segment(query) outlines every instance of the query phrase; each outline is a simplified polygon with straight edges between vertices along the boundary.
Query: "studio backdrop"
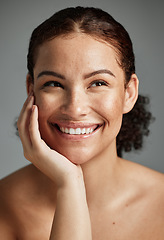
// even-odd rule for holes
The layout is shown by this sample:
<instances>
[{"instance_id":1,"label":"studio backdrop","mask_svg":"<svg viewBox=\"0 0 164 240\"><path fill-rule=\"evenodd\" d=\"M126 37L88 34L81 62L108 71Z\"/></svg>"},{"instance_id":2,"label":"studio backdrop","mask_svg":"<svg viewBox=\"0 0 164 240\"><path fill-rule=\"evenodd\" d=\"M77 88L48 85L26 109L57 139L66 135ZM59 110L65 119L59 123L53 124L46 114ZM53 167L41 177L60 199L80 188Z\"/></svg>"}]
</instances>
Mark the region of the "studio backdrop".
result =
<instances>
[{"instance_id":1,"label":"studio backdrop","mask_svg":"<svg viewBox=\"0 0 164 240\"><path fill-rule=\"evenodd\" d=\"M164 81L163 77L164 35L164 1L160 0L153 1L143 0L80 0L71 0L67 1L63 0L49 0L45 1L41 0L14 0L2 0L0 8L0 104L1 108L0 117L0 178L1 178L30 163L23 157L21 142L15 134L15 129L14 124L15 120L18 116L26 97L26 85L25 83L27 71L26 64L26 57L28 49L29 38L34 28L47 18L51 16L54 12L66 7L77 6L90 6L101 8L108 12L126 28L130 35L134 46L134 50L136 58L136 72L140 81L140 94L150 97L150 109L156 120L150 126L150 134L148 138L145 138L143 150L123 155L125 158L134 161L164 173L163 143L164 135L163 118L164 120Z\"/></svg>"}]
</instances>

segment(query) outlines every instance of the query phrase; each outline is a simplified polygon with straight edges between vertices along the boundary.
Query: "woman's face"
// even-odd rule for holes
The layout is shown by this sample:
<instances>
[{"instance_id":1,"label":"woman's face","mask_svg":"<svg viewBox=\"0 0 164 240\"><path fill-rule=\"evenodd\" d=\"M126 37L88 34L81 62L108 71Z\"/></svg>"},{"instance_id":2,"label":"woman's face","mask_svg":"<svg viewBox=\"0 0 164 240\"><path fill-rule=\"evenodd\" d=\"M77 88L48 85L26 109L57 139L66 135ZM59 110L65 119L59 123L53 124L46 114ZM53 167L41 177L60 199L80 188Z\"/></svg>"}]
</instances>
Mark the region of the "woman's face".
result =
<instances>
[{"instance_id":1,"label":"woman's face","mask_svg":"<svg viewBox=\"0 0 164 240\"><path fill-rule=\"evenodd\" d=\"M32 85L35 97L35 103L39 109L39 126L42 137L49 146L65 156L74 163L81 164L95 157L100 156L104 151L109 150L113 151L116 147L116 137L120 129L122 120L122 115L124 111L125 94L124 83L124 73L117 63L115 51L109 46L85 34L79 33L65 37L58 37L43 44L39 49L36 62L34 69L34 85Z\"/></svg>"}]
</instances>

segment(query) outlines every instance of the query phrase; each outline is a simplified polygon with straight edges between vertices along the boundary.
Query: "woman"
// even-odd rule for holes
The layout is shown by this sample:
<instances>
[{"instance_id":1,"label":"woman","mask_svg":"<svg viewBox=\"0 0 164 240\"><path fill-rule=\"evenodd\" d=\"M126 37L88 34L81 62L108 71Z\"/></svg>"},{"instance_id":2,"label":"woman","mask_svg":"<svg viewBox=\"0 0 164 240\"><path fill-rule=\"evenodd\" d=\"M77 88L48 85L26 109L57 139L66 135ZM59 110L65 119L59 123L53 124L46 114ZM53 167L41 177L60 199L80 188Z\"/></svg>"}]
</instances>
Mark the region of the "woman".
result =
<instances>
[{"instance_id":1,"label":"woman","mask_svg":"<svg viewBox=\"0 0 164 240\"><path fill-rule=\"evenodd\" d=\"M138 97L138 79L135 73L134 58L131 40L125 29L108 14L99 9L78 7L63 10L55 14L34 30L30 42L28 56L27 90L28 96L20 114L17 124L25 156L32 164L12 174L1 181L1 216L0 233L1 239L28 239L75 240L138 239L157 239L162 240L164 236L164 203L163 175L147 168L120 158L123 150L128 150L132 147L141 148L143 135L147 133L147 127L151 117L144 107L144 97Z\"/></svg>"}]
</instances>

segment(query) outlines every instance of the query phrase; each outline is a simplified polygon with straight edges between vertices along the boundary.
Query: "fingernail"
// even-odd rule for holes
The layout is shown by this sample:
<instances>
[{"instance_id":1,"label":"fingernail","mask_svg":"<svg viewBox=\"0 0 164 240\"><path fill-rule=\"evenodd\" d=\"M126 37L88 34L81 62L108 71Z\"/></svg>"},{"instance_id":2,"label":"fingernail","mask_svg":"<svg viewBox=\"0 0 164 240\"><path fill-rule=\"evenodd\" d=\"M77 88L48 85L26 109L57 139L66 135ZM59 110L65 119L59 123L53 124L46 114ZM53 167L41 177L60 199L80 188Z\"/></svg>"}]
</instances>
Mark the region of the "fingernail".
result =
<instances>
[{"instance_id":1,"label":"fingernail","mask_svg":"<svg viewBox=\"0 0 164 240\"><path fill-rule=\"evenodd\" d=\"M32 90L31 92L29 92L27 100L29 103L34 95Z\"/></svg>"},{"instance_id":2,"label":"fingernail","mask_svg":"<svg viewBox=\"0 0 164 240\"><path fill-rule=\"evenodd\" d=\"M29 96L33 96L33 91L31 91L30 93L29 91Z\"/></svg>"},{"instance_id":3,"label":"fingernail","mask_svg":"<svg viewBox=\"0 0 164 240\"><path fill-rule=\"evenodd\" d=\"M29 95L28 98L28 102L31 102L33 99L33 95Z\"/></svg>"},{"instance_id":4,"label":"fingernail","mask_svg":"<svg viewBox=\"0 0 164 240\"><path fill-rule=\"evenodd\" d=\"M32 112L36 111L35 110L35 105L33 105L32 108Z\"/></svg>"}]
</instances>

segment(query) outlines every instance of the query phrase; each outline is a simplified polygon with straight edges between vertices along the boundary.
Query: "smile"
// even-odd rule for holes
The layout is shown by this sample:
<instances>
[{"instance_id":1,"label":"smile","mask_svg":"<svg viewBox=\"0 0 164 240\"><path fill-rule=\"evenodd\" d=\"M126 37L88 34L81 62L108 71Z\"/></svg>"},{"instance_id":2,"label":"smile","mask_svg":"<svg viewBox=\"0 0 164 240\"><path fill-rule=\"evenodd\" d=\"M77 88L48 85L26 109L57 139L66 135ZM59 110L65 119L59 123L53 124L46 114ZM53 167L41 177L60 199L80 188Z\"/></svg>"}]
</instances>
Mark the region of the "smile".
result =
<instances>
[{"instance_id":1,"label":"smile","mask_svg":"<svg viewBox=\"0 0 164 240\"><path fill-rule=\"evenodd\" d=\"M52 124L57 130L63 134L65 134L69 136L71 135L73 136L82 135L84 136L92 134L92 133L102 126L103 125L97 124L93 124L89 126L64 126L56 124Z\"/></svg>"},{"instance_id":2,"label":"smile","mask_svg":"<svg viewBox=\"0 0 164 240\"><path fill-rule=\"evenodd\" d=\"M78 135L85 134L89 134L91 133L96 129L92 128L74 128L76 129L72 128L68 128L60 127L60 131L67 134Z\"/></svg>"}]
</instances>

